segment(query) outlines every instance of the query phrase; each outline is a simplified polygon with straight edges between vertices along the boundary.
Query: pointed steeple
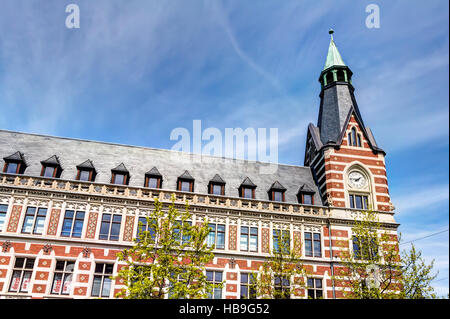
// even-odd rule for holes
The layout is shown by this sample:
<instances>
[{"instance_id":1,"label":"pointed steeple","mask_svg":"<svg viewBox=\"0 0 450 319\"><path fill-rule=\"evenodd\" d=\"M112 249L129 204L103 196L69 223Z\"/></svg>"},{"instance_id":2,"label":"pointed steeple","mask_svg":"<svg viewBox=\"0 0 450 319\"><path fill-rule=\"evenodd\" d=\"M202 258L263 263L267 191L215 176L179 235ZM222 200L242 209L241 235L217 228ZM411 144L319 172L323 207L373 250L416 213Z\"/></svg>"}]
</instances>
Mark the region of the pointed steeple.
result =
<instances>
[{"instance_id":1,"label":"pointed steeple","mask_svg":"<svg viewBox=\"0 0 450 319\"><path fill-rule=\"evenodd\" d=\"M346 66L340 54L334 41L333 36L334 30L330 29L329 33L331 37L327 56L325 64L323 70L325 70L333 66Z\"/></svg>"}]
</instances>

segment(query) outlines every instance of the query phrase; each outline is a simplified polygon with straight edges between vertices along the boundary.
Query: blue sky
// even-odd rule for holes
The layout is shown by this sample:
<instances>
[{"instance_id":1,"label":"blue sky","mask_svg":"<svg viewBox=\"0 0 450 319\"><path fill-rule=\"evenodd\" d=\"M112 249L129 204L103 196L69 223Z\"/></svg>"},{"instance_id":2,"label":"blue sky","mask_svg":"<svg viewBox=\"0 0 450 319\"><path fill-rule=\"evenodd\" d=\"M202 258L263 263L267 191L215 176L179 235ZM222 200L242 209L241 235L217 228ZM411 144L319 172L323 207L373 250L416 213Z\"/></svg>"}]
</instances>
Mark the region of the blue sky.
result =
<instances>
[{"instance_id":1,"label":"blue sky","mask_svg":"<svg viewBox=\"0 0 450 319\"><path fill-rule=\"evenodd\" d=\"M387 152L386 161L392 200L398 211L396 218L405 242L448 229L449 223L449 121L449 70L448 1L234 1L152 1L80 0L62 1L1 0L0 8L0 128L11 130L171 149L170 132L177 127L192 129L192 120L199 119L204 127L277 128L279 137L279 162L302 166L307 124L317 122L320 86L317 80L325 61L329 41L328 28L335 29L335 41L346 64L352 69L356 98L366 125L371 128L379 145ZM434 258L439 274L434 285L440 294L448 294L448 231L414 242L428 261ZM65 6L70 3L78 3L81 13L81 29L66 29ZM381 21L379 29L368 29L365 24L367 14L364 10L370 2L379 5Z\"/></svg>"}]
</instances>

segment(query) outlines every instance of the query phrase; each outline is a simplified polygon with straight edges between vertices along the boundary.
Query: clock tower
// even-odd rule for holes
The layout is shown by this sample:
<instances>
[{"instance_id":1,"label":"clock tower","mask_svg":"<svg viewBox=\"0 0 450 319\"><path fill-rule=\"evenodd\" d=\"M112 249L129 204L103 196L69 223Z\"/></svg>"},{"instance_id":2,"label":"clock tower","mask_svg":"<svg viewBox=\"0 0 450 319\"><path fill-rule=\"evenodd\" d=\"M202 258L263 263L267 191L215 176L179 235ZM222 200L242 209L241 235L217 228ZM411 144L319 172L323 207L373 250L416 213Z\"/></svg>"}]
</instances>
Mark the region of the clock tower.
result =
<instances>
[{"instance_id":1,"label":"clock tower","mask_svg":"<svg viewBox=\"0 0 450 319\"><path fill-rule=\"evenodd\" d=\"M321 86L319 115L317 125L310 123L308 127L304 164L311 167L315 180L319 187L320 195L324 204L330 206L360 209L371 209L381 211L392 211L393 207L390 200L385 163L385 152L377 144L370 128L365 125L359 110L354 94L354 88L352 82L352 71L344 62L333 39L333 30L329 31L331 37L325 65L320 75L319 80Z\"/></svg>"}]
</instances>

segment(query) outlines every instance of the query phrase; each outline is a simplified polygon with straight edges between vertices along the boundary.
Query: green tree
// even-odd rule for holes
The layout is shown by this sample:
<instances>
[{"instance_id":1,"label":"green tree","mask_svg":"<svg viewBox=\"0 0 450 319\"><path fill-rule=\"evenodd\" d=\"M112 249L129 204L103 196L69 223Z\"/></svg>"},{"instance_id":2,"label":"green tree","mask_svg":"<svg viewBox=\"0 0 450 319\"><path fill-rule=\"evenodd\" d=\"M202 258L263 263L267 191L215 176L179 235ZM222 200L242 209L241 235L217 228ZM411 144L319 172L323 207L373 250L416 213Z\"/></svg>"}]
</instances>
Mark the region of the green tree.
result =
<instances>
[{"instance_id":1,"label":"green tree","mask_svg":"<svg viewBox=\"0 0 450 319\"><path fill-rule=\"evenodd\" d=\"M299 240L294 239L292 245L288 230L275 230L274 235L274 246L270 253L270 255L262 264L257 272L253 272L251 276L251 291L254 291L250 298L275 299L289 299L293 295L298 295L298 291L305 286L304 278L307 272L301 260L301 248Z\"/></svg>"},{"instance_id":2,"label":"green tree","mask_svg":"<svg viewBox=\"0 0 450 319\"><path fill-rule=\"evenodd\" d=\"M413 245L411 250L400 253L399 248L399 238L380 223L375 212L368 210L359 212L360 218L354 220L352 230L353 238L351 239L352 247L343 244L339 254L340 266L336 268L333 280L348 289L342 291L345 298L360 299L397 299L426 298L434 296L431 281L437 276L432 274L433 263L427 266Z\"/></svg>"},{"instance_id":3,"label":"green tree","mask_svg":"<svg viewBox=\"0 0 450 319\"><path fill-rule=\"evenodd\" d=\"M127 263L120 270L114 279L121 278L126 287L115 296L130 299L153 299L172 298L176 299L187 298L205 298L215 288L223 284L214 284L208 281L204 270L207 263L211 262L214 256L213 252L214 246L207 248L206 239L209 229L207 220L200 225L192 225L190 221L192 216L187 201L183 212L175 207L175 196L172 194L172 201L167 210L163 209L163 204L155 197L154 208L146 218L148 229L144 228L142 223L139 224L139 234L131 248L125 249L118 254L118 259Z\"/></svg>"}]
</instances>

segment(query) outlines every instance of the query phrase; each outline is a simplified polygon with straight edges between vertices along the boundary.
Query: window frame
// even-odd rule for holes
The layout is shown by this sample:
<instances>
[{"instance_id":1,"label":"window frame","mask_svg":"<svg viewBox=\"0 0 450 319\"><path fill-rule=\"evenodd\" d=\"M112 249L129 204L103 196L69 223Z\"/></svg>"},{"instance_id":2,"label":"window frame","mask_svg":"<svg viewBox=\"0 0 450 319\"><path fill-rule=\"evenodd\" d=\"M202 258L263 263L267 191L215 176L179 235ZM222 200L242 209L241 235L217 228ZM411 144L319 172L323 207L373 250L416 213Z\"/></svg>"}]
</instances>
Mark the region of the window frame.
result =
<instances>
[{"instance_id":1,"label":"window frame","mask_svg":"<svg viewBox=\"0 0 450 319\"><path fill-rule=\"evenodd\" d=\"M210 182L208 186L208 193L215 196L224 196L225 194L225 184L216 182ZM214 187L216 186L220 187L220 194L218 194L214 193Z\"/></svg>"},{"instance_id":2,"label":"window frame","mask_svg":"<svg viewBox=\"0 0 450 319\"><path fill-rule=\"evenodd\" d=\"M21 233L24 234L39 235L43 235L45 229L45 225L47 216L47 213L48 209L44 207L28 206L27 206L22 224ZM32 223L30 232L26 232L25 229L27 218L27 216L33 216L33 221ZM39 229L36 227L39 227L37 221L38 221L38 217L43 218L44 221L42 227L42 233L35 232ZM31 214L27 211L30 209L34 209L35 210L33 214ZM45 214L43 214L39 215L39 212L43 210L45 210Z\"/></svg>"},{"instance_id":3,"label":"window frame","mask_svg":"<svg viewBox=\"0 0 450 319\"><path fill-rule=\"evenodd\" d=\"M100 222L99 240L118 241L120 240L120 236L122 223L122 214L106 213L102 213L102 218ZM113 225L117 225L118 224L119 226L117 235L116 234L112 235ZM107 234L102 232L102 230L107 223L108 230ZM110 219L108 221L104 220L105 215L110 215ZM115 216L116 217L120 217L120 221L114 221ZM117 239L115 239L116 237L117 236ZM114 238L111 237L114 236Z\"/></svg>"},{"instance_id":4,"label":"window frame","mask_svg":"<svg viewBox=\"0 0 450 319\"><path fill-rule=\"evenodd\" d=\"M74 260L56 260L55 266L53 272L53 276L52 283L50 289L50 294L53 295L63 295L65 296L70 295L72 288L73 280L73 276L75 272L75 267L76 261ZM61 279L60 277L61 283L58 292L54 292L55 282L57 274L61 274ZM70 290L66 293L63 292L67 276L70 276L69 288L67 289ZM58 265L59 262L63 262L64 266L62 270L56 269ZM67 270L68 263L73 263L73 268L71 271Z\"/></svg>"},{"instance_id":5,"label":"window frame","mask_svg":"<svg viewBox=\"0 0 450 319\"><path fill-rule=\"evenodd\" d=\"M323 299L324 295L323 278L309 277L307 279L307 283L306 287L307 291L306 293L307 299ZM317 287L317 282L320 282L320 288ZM317 292L320 291L320 297L317 296ZM310 292L312 292L313 298L310 298ZM312 286L310 286L310 279L312 282Z\"/></svg>"},{"instance_id":6,"label":"window frame","mask_svg":"<svg viewBox=\"0 0 450 319\"><path fill-rule=\"evenodd\" d=\"M368 193L361 193L355 192L349 191L351 192L348 192L349 203L349 207L353 209L366 210L370 209L369 208L370 202L370 197ZM361 206L363 207L359 208L357 206L357 201L356 197L361 197ZM365 205L365 209L364 207Z\"/></svg>"},{"instance_id":7,"label":"window frame","mask_svg":"<svg viewBox=\"0 0 450 319\"><path fill-rule=\"evenodd\" d=\"M62 227L60 236L70 238L81 238L83 233L84 224L84 220L86 215L85 211L71 210L67 210L66 208L64 215ZM81 229L80 236L74 236L74 231L77 220L79 223L81 219ZM62 233L66 231L64 229L65 225L66 220L70 220L70 233L69 235L65 235ZM67 217L67 212L72 212L73 214L72 218ZM83 216L84 217L80 218L77 217L79 213L81 214L82 212Z\"/></svg>"},{"instance_id":8,"label":"window frame","mask_svg":"<svg viewBox=\"0 0 450 319\"><path fill-rule=\"evenodd\" d=\"M297 196L298 200L299 203L305 205L314 205L314 193L310 192L299 192ZM311 196L311 203L305 203L305 195Z\"/></svg>"},{"instance_id":9,"label":"window frame","mask_svg":"<svg viewBox=\"0 0 450 319\"><path fill-rule=\"evenodd\" d=\"M259 247L258 243L259 237L259 227L255 227L242 225L240 227L239 248L240 251L253 252L258 252L258 247ZM256 238L256 249L252 249L252 238ZM246 247L248 247L245 249L242 248L242 239L245 238ZM247 228L247 232L243 232L243 228ZM252 231L252 230L256 230L256 236Z\"/></svg>"},{"instance_id":10,"label":"window frame","mask_svg":"<svg viewBox=\"0 0 450 319\"><path fill-rule=\"evenodd\" d=\"M84 182L93 182L95 179L96 173L95 175L95 170L91 168L77 168L77 171L76 180ZM84 172L89 172L89 175L87 180L82 180L81 177L81 173Z\"/></svg>"},{"instance_id":11,"label":"window frame","mask_svg":"<svg viewBox=\"0 0 450 319\"><path fill-rule=\"evenodd\" d=\"M128 185L129 181L129 173L123 172L114 172L113 170L111 178L111 184L116 185ZM123 177L123 183L116 183L116 179L117 175L122 175Z\"/></svg>"},{"instance_id":12,"label":"window frame","mask_svg":"<svg viewBox=\"0 0 450 319\"><path fill-rule=\"evenodd\" d=\"M206 281L211 282L214 284L219 284L223 283L223 276L224 272L221 270L210 269L206 269L205 272L206 277ZM223 295L223 287L213 287L212 292L213 293L208 292L207 295L206 299L222 299ZM216 273L220 273L221 279L219 283L216 278ZM208 273L212 273L212 280L208 280ZM216 292L219 291L220 293L220 297L218 298L216 298Z\"/></svg>"},{"instance_id":13,"label":"window frame","mask_svg":"<svg viewBox=\"0 0 450 319\"><path fill-rule=\"evenodd\" d=\"M177 191L184 192L194 192L194 180L181 178L178 178L177 183ZM183 183L189 183L189 190L183 190L182 187Z\"/></svg>"},{"instance_id":14,"label":"window frame","mask_svg":"<svg viewBox=\"0 0 450 319\"><path fill-rule=\"evenodd\" d=\"M10 279L8 291L9 292L21 294L19 293L25 293L25 294L29 293L30 288L31 280L36 262L36 257L27 257L15 256L15 260ZM14 274L20 271L19 282L17 290L11 290L14 280ZM17 259L23 259L23 263L21 267L17 266ZM28 262L30 260L32 260L33 264L31 268L27 268ZM24 279L27 279L26 285L26 290L22 290L24 282ZM24 277L24 273L29 274L28 278Z\"/></svg>"},{"instance_id":15,"label":"window frame","mask_svg":"<svg viewBox=\"0 0 450 319\"><path fill-rule=\"evenodd\" d=\"M9 206L10 205L4 204L0 204L0 232L3 232L5 228L7 218L6 218L8 214ZM5 207L5 209L2 208Z\"/></svg>"},{"instance_id":16,"label":"window frame","mask_svg":"<svg viewBox=\"0 0 450 319\"><path fill-rule=\"evenodd\" d=\"M239 197L246 199L255 199L255 189L257 188L253 187L247 186L244 185L239 187ZM245 194L245 190L247 190L251 191L251 197L246 197Z\"/></svg>"},{"instance_id":17,"label":"window frame","mask_svg":"<svg viewBox=\"0 0 450 319\"><path fill-rule=\"evenodd\" d=\"M322 235L320 231L305 231L303 236L305 244L305 256L308 257L318 258L322 258L322 246L323 248L322 241ZM311 246L311 254L307 253L310 251L307 248L309 243ZM306 238L308 233L310 235L310 239ZM319 239L317 240L315 235L319 235ZM318 243L319 246L317 250L316 243Z\"/></svg>"},{"instance_id":18,"label":"window frame","mask_svg":"<svg viewBox=\"0 0 450 319\"><path fill-rule=\"evenodd\" d=\"M145 176L144 187L155 189L161 189L162 187L162 178L161 176L153 175L146 174ZM149 185L150 179L156 179L156 187L150 187Z\"/></svg>"},{"instance_id":19,"label":"window frame","mask_svg":"<svg viewBox=\"0 0 450 319\"><path fill-rule=\"evenodd\" d=\"M110 298L113 282L111 278L114 272L114 268L115 264L113 263L107 263L101 262L99 263L95 262L94 271L91 289L91 293L90 296L93 297L99 297L99 298L103 297ZM98 295L93 294L94 292L95 281L96 277L100 277L100 285L98 291ZM103 291L105 286L105 279L108 279L109 281L108 295L103 295ZM107 265L112 267L111 273L106 273L106 267ZM97 267L98 265L102 265L102 272L97 272Z\"/></svg>"},{"instance_id":20,"label":"window frame","mask_svg":"<svg viewBox=\"0 0 450 319\"><path fill-rule=\"evenodd\" d=\"M210 230L206 238L208 248L212 247L213 244L215 249L225 250L226 234L226 224L218 223L208 223ZM222 245L220 247L217 245L219 236L219 234L223 234L223 248ZM214 237L214 241L212 245L210 245L210 238L213 237L209 234L214 233ZM218 231L218 226L223 226L223 232L222 230ZM211 225L214 225L214 229L211 228Z\"/></svg>"},{"instance_id":21,"label":"window frame","mask_svg":"<svg viewBox=\"0 0 450 319\"><path fill-rule=\"evenodd\" d=\"M240 274L239 287L240 287L239 294L239 298L241 299L257 299L256 289L257 288L253 287L251 287L256 285L253 278L252 273L246 272L241 272ZM244 286L247 291L247 292L243 298L243 288ZM245 282L243 280L243 275L244 275L248 276Z\"/></svg>"}]
</instances>

